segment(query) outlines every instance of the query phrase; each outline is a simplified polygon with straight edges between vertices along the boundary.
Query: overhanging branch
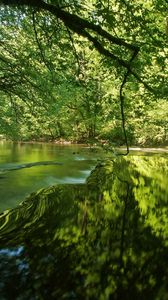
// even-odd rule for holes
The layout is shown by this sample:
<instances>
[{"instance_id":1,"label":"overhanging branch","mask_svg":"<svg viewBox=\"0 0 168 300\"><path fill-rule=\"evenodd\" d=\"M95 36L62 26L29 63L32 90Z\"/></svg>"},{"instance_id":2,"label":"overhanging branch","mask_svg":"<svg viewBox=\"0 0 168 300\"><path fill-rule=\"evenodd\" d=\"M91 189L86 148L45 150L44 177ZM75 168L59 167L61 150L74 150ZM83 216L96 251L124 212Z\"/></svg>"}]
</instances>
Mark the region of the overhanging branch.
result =
<instances>
[{"instance_id":1,"label":"overhanging branch","mask_svg":"<svg viewBox=\"0 0 168 300\"><path fill-rule=\"evenodd\" d=\"M129 147L127 135L125 124L125 120L124 107L124 96L123 91L128 78L130 74L130 70L128 69L123 78L122 85L121 83L119 94L120 102L120 106L122 122L122 127L125 141L126 147L126 153L122 155L126 155L129 154ZM138 53L136 51L132 56L129 62L130 65L136 57Z\"/></svg>"},{"instance_id":2,"label":"overhanging branch","mask_svg":"<svg viewBox=\"0 0 168 300\"><path fill-rule=\"evenodd\" d=\"M62 21L66 27L73 31L73 32L85 37L93 43L98 52L102 54L107 57L108 57L117 62L117 64L127 69L127 71L135 77L139 82L143 84L145 88L149 90L150 92L155 93L155 91L145 82L141 78L132 68L130 63L124 60L117 56L107 49L100 43L99 38L103 38L111 44L121 46L131 51L134 55L138 53L140 49L137 45L128 43L124 39L116 37L112 35L101 27L100 25L97 25L74 14L69 13L69 12L64 10L58 6L46 3L42 0L0 0L0 5L17 6L25 6L36 9L48 11ZM91 31L97 35L96 37L89 33L87 30Z\"/></svg>"}]
</instances>

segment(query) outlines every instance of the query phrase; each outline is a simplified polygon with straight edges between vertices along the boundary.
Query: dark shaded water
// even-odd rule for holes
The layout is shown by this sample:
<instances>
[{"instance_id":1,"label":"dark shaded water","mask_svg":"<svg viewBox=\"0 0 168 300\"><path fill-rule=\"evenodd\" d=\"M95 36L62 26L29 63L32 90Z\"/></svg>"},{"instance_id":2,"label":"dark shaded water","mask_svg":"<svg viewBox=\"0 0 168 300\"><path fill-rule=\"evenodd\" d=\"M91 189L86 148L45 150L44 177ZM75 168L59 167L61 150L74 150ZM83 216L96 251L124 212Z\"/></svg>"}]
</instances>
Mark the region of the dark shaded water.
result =
<instances>
[{"instance_id":1,"label":"dark shaded water","mask_svg":"<svg viewBox=\"0 0 168 300\"><path fill-rule=\"evenodd\" d=\"M120 300L149 299L164 300L168 299L168 175L168 157L159 155L151 156L141 156L119 157L109 161L105 161L99 164L88 179L86 184L61 184L57 187L52 187L31 196L21 205L2 214L0 220L0 271L1 275L0 292L0 299L47 299L98 299L102 300L115 299Z\"/></svg>"}]
</instances>

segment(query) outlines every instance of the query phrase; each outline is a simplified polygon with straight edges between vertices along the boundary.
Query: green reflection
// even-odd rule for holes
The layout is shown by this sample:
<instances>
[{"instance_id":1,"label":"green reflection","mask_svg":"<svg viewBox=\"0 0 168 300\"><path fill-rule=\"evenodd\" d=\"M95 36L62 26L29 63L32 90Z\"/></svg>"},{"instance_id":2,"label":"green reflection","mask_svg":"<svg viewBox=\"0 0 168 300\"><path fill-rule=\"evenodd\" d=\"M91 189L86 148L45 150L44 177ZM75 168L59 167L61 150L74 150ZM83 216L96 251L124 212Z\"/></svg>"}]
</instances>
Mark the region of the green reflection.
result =
<instances>
[{"instance_id":1,"label":"green reflection","mask_svg":"<svg viewBox=\"0 0 168 300\"><path fill-rule=\"evenodd\" d=\"M2 297L9 300L12 289L14 299L98 299L102 300L111 299L154 299L159 300L168 299L168 231L167 227L168 221L168 191L167 180L168 170L167 157L142 157L118 158L112 161L105 161L97 165L89 177L86 184L60 185L44 189L31 195L20 206L1 215L0 226L1 261L0 268L4 277L2 287ZM17 288L13 282L18 282Z\"/></svg>"},{"instance_id":2,"label":"green reflection","mask_svg":"<svg viewBox=\"0 0 168 300\"><path fill-rule=\"evenodd\" d=\"M99 153L95 153L93 158L93 153L88 150L88 149L81 146L75 145L63 146L65 145L43 144L37 143L33 144L23 143L13 143L2 141L0 141L0 212L15 207L28 195L32 192L44 187L48 187L58 183L83 183L93 167L96 163L97 158L101 157ZM30 168L18 168L25 164L30 165L28 164L43 162L48 162L48 161L52 163L49 165L37 165ZM58 165L52 165L53 162L58 162Z\"/></svg>"}]
</instances>

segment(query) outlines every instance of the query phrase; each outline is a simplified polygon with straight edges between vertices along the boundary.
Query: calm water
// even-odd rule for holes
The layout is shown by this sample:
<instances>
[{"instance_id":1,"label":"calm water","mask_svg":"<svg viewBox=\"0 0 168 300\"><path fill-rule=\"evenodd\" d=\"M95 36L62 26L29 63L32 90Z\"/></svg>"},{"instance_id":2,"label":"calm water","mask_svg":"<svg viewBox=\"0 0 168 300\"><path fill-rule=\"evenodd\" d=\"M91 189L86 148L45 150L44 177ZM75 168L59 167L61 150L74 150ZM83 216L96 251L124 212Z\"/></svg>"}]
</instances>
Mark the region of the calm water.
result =
<instances>
[{"instance_id":1,"label":"calm water","mask_svg":"<svg viewBox=\"0 0 168 300\"><path fill-rule=\"evenodd\" d=\"M67 183L34 193L20 205L0 215L0 300L53 300L57 299L80 300L168 300L168 158L167 154L157 155L146 154L132 155L125 157L114 157L109 160L105 160L98 164L84 185L85 178L95 163L92 158L96 159L101 155L90 153L87 149L76 147L57 147L53 145L14 145L12 150L10 145L5 144L1 153L2 168L7 168L7 172L3 171L1 182L7 183L3 191L10 189L12 196L15 190L22 191L23 195L30 192L25 188L27 184L30 189L35 190L43 185L48 186L56 182ZM28 169L10 170L18 165L38 161L55 161L64 163L61 165L34 167ZM16 206L17 201L11 199L12 205Z\"/></svg>"},{"instance_id":2,"label":"calm water","mask_svg":"<svg viewBox=\"0 0 168 300\"><path fill-rule=\"evenodd\" d=\"M75 145L76 146L61 146L50 144L44 144L8 143L0 140L0 212L16 206L21 201L29 194L41 188L50 186L59 183L84 183L91 170L101 156L100 154L94 153L87 148ZM48 161L61 163L63 165L48 165L34 166L30 168L26 168L15 170L11 170L14 168L22 165L26 163L42 162Z\"/></svg>"}]
</instances>

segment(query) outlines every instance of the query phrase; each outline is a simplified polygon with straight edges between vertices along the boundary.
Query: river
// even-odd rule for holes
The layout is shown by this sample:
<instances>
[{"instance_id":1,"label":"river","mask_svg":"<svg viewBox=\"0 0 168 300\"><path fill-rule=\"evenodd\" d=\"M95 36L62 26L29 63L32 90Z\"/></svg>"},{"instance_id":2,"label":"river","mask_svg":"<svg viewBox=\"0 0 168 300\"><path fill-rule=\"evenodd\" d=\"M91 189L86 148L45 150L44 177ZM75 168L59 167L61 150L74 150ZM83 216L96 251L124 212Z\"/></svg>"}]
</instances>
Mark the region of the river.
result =
<instances>
[{"instance_id":1,"label":"river","mask_svg":"<svg viewBox=\"0 0 168 300\"><path fill-rule=\"evenodd\" d=\"M15 143L3 141L0 141L0 212L17 206L29 194L42 188L61 183L84 183L87 177L99 160L108 156L100 148L98 151L85 146L77 145L61 145L45 143ZM139 149L131 148L131 155L156 155L159 157L167 154L167 152L160 148L157 153L157 149ZM51 165L36 165L30 168L21 168L25 164L40 162L47 162L51 162ZM57 162L58 164L52 166L52 162ZM113 157L113 153L109 155Z\"/></svg>"},{"instance_id":2,"label":"river","mask_svg":"<svg viewBox=\"0 0 168 300\"><path fill-rule=\"evenodd\" d=\"M50 144L14 144L3 142L1 146L1 171L0 188L1 210L9 209L0 214L0 271L1 275L0 290L0 299L5 300L44 300L66 299L73 300L108 300L112 299L121 300L147 299L158 300L168 299L168 196L168 157L167 152L155 150L144 152L139 148L139 152L133 150L129 156L124 157L98 151L94 152L83 146L61 146ZM19 205L26 195L43 187L47 188L33 194ZM41 165L45 162L50 163L59 163L52 165ZM90 172L91 176L87 179L87 184L83 184ZM99 158L107 159L98 163ZM57 186L51 186L57 183L62 183Z\"/></svg>"},{"instance_id":3,"label":"river","mask_svg":"<svg viewBox=\"0 0 168 300\"><path fill-rule=\"evenodd\" d=\"M76 145L61 145L42 143L13 143L4 141L0 141L0 212L14 207L29 194L41 188L47 187L59 183L84 183L86 178L99 159L103 156L99 153L90 151L88 147ZM20 168L24 164L40 162L47 162L51 162L51 165L39 165L28 168ZM58 162L58 165L52 165L52 162ZM18 170L14 169L18 167Z\"/></svg>"}]
</instances>

